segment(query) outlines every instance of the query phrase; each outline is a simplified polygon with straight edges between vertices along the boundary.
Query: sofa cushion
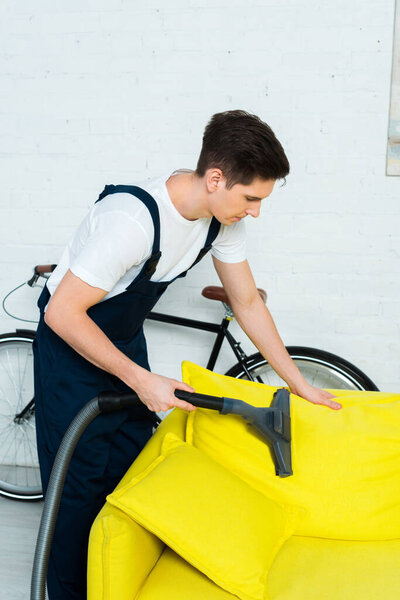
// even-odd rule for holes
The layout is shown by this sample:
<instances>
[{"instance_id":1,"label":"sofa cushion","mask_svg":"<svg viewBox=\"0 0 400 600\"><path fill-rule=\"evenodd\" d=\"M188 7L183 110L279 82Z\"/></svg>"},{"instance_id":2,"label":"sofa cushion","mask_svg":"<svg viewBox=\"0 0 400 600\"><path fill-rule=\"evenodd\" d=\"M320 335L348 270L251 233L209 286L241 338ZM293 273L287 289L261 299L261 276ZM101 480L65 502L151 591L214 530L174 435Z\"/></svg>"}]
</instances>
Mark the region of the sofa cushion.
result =
<instances>
[{"instance_id":1,"label":"sofa cushion","mask_svg":"<svg viewBox=\"0 0 400 600\"><path fill-rule=\"evenodd\" d=\"M400 540L370 541L351 541L292 536L284 545L278 554L270 570L268 578L268 587L271 600L308 600L312 599L329 600L385 600L398 598L400 588Z\"/></svg>"},{"instance_id":2,"label":"sofa cushion","mask_svg":"<svg viewBox=\"0 0 400 600\"><path fill-rule=\"evenodd\" d=\"M157 536L195 567L224 589L244 600L267 598L266 579L269 568L276 554L284 542L292 533L299 517L304 511L296 507L284 506L269 499L249 486L239 478L225 469L202 452L183 442L172 433L168 433L163 442L161 455L139 475L107 497L107 501L127 514L141 525Z\"/></svg>"},{"instance_id":3,"label":"sofa cushion","mask_svg":"<svg viewBox=\"0 0 400 600\"><path fill-rule=\"evenodd\" d=\"M208 577L192 566L170 548L166 546L164 551L157 563L148 576L135 600L237 600L237 596L230 593L218 586Z\"/></svg>"},{"instance_id":4,"label":"sofa cushion","mask_svg":"<svg viewBox=\"0 0 400 600\"><path fill-rule=\"evenodd\" d=\"M400 399L400 395L375 392L361 392L341 391L340 398L343 408L337 411L310 403L291 394L292 453L293 477L277 478L269 449L262 436L239 416L223 415L211 410L199 409L190 413L187 422L186 440L212 457L221 464L260 491L280 502L299 505L307 509L306 517L300 521L296 531L298 535L339 539L375 540L400 538ZM217 374L186 361L183 365L183 380L200 393L237 398L257 406L269 406L275 388L259 383L235 379Z\"/></svg>"},{"instance_id":5,"label":"sofa cushion","mask_svg":"<svg viewBox=\"0 0 400 600\"><path fill-rule=\"evenodd\" d=\"M328 539L292 536L283 545L270 569L268 577L269 600L385 600L397 598L400 587L400 540L366 542L362 541L327 540ZM205 576L173 552L170 548L166 547L159 560L149 575L135 600L234 600L236 597L217 586Z\"/></svg>"}]
</instances>

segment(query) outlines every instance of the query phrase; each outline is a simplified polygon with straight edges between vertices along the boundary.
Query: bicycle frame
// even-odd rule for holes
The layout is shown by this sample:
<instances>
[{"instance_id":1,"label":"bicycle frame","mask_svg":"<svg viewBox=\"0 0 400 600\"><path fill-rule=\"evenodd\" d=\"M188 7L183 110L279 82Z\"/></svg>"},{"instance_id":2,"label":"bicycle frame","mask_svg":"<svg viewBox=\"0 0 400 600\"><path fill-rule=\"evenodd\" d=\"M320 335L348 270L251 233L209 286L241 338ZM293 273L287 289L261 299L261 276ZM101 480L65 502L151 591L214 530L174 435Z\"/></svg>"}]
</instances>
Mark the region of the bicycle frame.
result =
<instances>
[{"instance_id":1,"label":"bicycle frame","mask_svg":"<svg viewBox=\"0 0 400 600\"><path fill-rule=\"evenodd\" d=\"M228 330L229 324L234 318L229 308L225 306L226 311L222 320L219 324L162 313L154 312L150 312L146 319L149 320L186 327L199 330L207 331L216 334L216 338L207 363L206 368L213 371L221 349L224 339L227 340L237 360L250 380L254 381L254 378L249 371L246 365L246 361L248 356L241 347L241 345ZM35 331L26 329L16 329L17 333L26 333L35 335ZM26 409L31 408L28 405Z\"/></svg>"},{"instance_id":2,"label":"bicycle frame","mask_svg":"<svg viewBox=\"0 0 400 600\"><path fill-rule=\"evenodd\" d=\"M206 368L213 371L220 352L223 341L226 338L239 363L243 367L244 371L250 380L254 381L253 377L248 370L245 362L248 357L242 349L240 344L228 330L229 324L233 318L230 313L226 306L226 313L220 324L211 323L192 319L154 312L150 312L146 319L150 320L192 328L211 332L217 334Z\"/></svg>"},{"instance_id":3,"label":"bicycle frame","mask_svg":"<svg viewBox=\"0 0 400 600\"><path fill-rule=\"evenodd\" d=\"M226 338L235 356L249 380L254 381L254 378L249 371L246 365L246 360L248 357L242 349L240 344L228 330L229 324L234 317L230 307L223 303L225 308L225 314L220 324L207 322L155 312L150 312L146 319L160 322L187 327L210 332L217 334L206 368L213 371L224 340ZM43 265L34 267L34 276L27 282L32 288L40 277L47 279L49 275L57 265Z\"/></svg>"}]
</instances>

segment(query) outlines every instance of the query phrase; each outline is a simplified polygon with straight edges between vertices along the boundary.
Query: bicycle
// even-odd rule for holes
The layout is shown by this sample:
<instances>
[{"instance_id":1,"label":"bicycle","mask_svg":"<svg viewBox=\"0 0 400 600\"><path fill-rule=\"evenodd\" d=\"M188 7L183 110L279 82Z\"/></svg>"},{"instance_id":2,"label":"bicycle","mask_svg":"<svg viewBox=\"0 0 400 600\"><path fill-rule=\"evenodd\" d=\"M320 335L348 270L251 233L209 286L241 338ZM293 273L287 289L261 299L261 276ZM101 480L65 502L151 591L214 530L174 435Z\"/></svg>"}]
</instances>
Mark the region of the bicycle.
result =
<instances>
[{"instance_id":1,"label":"bicycle","mask_svg":"<svg viewBox=\"0 0 400 600\"><path fill-rule=\"evenodd\" d=\"M0 334L0 495L15 499L32 501L43 499L36 448L36 438L34 416L33 377L33 364L32 343L35 337L35 331L28 329L16 329L16 332ZM223 287L209 286L202 290L202 295L206 298L222 302L225 312L220 324L207 322L155 312L151 312L147 318L154 321L177 325L216 333L216 338L206 368L213 371L225 338L238 361L225 374L232 377L253 380L278 387L284 384L259 352L247 355L228 329L230 322L235 319ZM302 346L288 346L287 350L299 369L310 383L319 387L334 389L348 389L378 391L377 387L367 375L345 359L326 351ZM47 279L57 265L39 265L34 267L34 274L28 282L22 284L7 294L3 301L3 307L5 311L5 300L16 290L26 284L33 288L40 278ZM264 290L258 289L260 295L265 303L267 296Z\"/></svg>"}]
</instances>

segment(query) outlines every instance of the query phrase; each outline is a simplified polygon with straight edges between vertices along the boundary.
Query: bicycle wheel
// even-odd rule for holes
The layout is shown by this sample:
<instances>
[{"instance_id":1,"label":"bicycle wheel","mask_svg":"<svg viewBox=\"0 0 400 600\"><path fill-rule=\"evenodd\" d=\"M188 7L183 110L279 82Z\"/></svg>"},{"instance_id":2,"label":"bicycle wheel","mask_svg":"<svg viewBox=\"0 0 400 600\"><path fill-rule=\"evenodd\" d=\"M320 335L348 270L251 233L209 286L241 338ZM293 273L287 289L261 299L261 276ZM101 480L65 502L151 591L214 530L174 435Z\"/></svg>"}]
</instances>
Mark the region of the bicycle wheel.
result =
<instances>
[{"instance_id":1,"label":"bicycle wheel","mask_svg":"<svg viewBox=\"0 0 400 600\"><path fill-rule=\"evenodd\" d=\"M38 500L42 498L42 491L36 445L36 437L33 392L34 388L33 379L33 360L32 343L36 332L25 330L18 330L13 333L7 333L0 335L0 495L22 500Z\"/></svg>"},{"instance_id":2,"label":"bicycle wheel","mask_svg":"<svg viewBox=\"0 0 400 600\"><path fill-rule=\"evenodd\" d=\"M314 386L327 389L339 389L379 391L376 385L366 374L346 360L336 355L319 349L297 346L291 346L286 348L291 357L307 381ZM245 366L252 379L275 387L287 385L272 368L260 353L256 353L245 359ZM239 362L225 374L237 378L249 379L243 366Z\"/></svg>"}]
</instances>

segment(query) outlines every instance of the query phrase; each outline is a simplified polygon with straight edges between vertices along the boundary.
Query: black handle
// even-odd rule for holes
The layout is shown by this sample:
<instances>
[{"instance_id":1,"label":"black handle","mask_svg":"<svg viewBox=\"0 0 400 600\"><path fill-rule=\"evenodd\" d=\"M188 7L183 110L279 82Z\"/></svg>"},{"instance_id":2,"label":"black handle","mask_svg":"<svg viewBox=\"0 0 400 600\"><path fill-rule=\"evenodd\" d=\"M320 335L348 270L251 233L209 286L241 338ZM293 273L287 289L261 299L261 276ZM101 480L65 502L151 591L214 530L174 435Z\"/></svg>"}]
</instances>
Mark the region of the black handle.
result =
<instances>
[{"instance_id":1,"label":"black handle","mask_svg":"<svg viewBox=\"0 0 400 600\"><path fill-rule=\"evenodd\" d=\"M101 392L98 396L98 403L100 411L104 413L113 412L125 408L140 405L141 401L137 394L134 391L125 393L120 393L112 391L107 391L105 392ZM224 398L188 392L184 390L176 389L174 393L177 398L188 402L197 407L207 408L222 411L224 404Z\"/></svg>"},{"instance_id":2,"label":"black handle","mask_svg":"<svg viewBox=\"0 0 400 600\"><path fill-rule=\"evenodd\" d=\"M99 393L98 398L98 405L101 412L104 413L114 412L127 407L138 406L142 403L138 395L134 391L125 393L121 393L112 391L107 391Z\"/></svg>"},{"instance_id":3,"label":"black handle","mask_svg":"<svg viewBox=\"0 0 400 600\"><path fill-rule=\"evenodd\" d=\"M214 396L206 395L194 392L189 392L184 390L176 389L174 393L176 397L180 399L188 402L197 407L206 408L217 410L221 412L223 408L224 404L224 398Z\"/></svg>"}]
</instances>

